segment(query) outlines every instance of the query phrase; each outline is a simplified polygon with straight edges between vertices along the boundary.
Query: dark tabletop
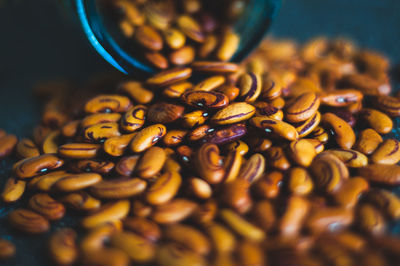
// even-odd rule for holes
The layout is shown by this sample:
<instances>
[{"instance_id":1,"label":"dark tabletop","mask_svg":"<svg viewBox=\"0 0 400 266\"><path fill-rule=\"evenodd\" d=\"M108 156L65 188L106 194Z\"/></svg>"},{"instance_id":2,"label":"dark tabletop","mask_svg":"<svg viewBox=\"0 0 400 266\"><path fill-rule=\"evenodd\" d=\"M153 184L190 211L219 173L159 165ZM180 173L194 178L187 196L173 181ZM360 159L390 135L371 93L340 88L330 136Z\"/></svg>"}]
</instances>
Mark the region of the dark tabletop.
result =
<instances>
[{"instance_id":1,"label":"dark tabletop","mask_svg":"<svg viewBox=\"0 0 400 266\"><path fill-rule=\"evenodd\" d=\"M37 124L39 119L39 104L32 95L31 88L36 82L49 79L68 78L78 83L84 81L93 74L114 71L91 48L85 39L74 16L62 0L0 0L0 127L21 137L30 135L33 125ZM400 0L285 0L278 19L273 23L272 36L290 38L303 42L320 35L331 36L341 36L351 38L360 46L377 50L389 56L393 63L400 63ZM46 259L46 236L25 237L11 230L4 220L6 213L15 206L0 205L0 237L10 238L17 246L17 257L2 265L49 265ZM4 182L9 172L9 163L2 161L0 165L0 187ZM60 226L73 225L73 220L66 219L54 225L53 229ZM393 228L394 233L399 234L398 228Z\"/></svg>"}]
</instances>

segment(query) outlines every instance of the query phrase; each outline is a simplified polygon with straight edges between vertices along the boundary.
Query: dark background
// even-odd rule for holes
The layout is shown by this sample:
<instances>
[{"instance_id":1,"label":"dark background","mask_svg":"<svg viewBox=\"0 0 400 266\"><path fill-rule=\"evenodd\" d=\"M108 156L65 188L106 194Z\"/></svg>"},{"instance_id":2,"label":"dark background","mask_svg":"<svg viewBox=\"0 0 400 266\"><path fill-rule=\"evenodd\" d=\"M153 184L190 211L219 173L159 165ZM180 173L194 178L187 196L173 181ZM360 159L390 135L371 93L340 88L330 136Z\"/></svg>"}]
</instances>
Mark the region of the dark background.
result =
<instances>
[{"instance_id":1,"label":"dark background","mask_svg":"<svg viewBox=\"0 0 400 266\"><path fill-rule=\"evenodd\" d=\"M37 124L39 119L39 104L30 92L35 82L51 79L66 78L82 83L91 75L114 70L91 49L85 38L73 13L66 4L67 0L0 0L0 127L21 137L30 135L33 125ZM400 63L400 0L286 0L277 19L272 26L271 34L276 37L292 38L301 43L319 35L347 37L354 40L359 46L377 50L389 56L393 63ZM46 237L36 236L28 238L11 231L4 220L6 213L15 206L5 206L0 204L0 237L11 239L17 246L17 256L3 265L46 265ZM7 178L8 166L4 161L0 163L0 185ZM57 226L71 225L71 221L58 222ZM394 232L400 232L395 227Z\"/></svg>"}]
</instances>

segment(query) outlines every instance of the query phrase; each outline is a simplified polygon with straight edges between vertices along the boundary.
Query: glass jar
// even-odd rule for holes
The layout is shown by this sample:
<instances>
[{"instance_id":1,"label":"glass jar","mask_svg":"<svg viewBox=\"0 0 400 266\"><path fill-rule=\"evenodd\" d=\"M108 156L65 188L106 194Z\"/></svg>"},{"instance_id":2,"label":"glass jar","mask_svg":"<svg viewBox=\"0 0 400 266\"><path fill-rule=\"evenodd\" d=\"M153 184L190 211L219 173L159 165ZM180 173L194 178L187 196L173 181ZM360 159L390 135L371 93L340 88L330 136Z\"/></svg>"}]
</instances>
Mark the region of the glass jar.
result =
<instances>
[{"instance_id":1,"label":"glass jar","mask_svg":"<svg viewBox=\"0 0 400 266\"><path fill-rule=\"evenodd\" d=\"M103 58L120 71L126 74L133 73L140 71L150 74L160 70L150 64L144 59L143 50L132 44L132 40L121 33L121 28L114 22L118 21L118 12L108 6L121 0L74 0L75 8L84 31L91 44L95 49ZM207 10L215 18L219 18L224 17L224 24L227 19L225 15L228 8L231 16L237 16L229 19L229 28L241 38L236 51L229 61L234 62L240 62L250 53L252 49L256 48L267 32L280 7L280 0L197 0L206 6ZM145 7L153 2L168 1L172 3L179 2L178 0L123 0L121 1L142 2L140 5ZM195 3L191 8L196 9L195 5L197 1L191 1Z\"/></svg>"}]
</instances>

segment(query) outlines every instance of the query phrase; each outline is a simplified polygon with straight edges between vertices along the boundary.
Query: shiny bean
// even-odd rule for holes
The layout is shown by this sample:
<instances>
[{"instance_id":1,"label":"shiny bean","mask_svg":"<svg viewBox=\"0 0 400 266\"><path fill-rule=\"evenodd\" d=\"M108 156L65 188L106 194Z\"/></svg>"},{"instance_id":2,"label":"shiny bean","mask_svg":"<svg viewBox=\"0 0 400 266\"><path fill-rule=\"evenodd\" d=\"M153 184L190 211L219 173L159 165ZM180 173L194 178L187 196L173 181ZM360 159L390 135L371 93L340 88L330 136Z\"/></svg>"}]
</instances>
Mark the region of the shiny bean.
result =
<instances>
[{"instance_id":1,"label":"shiny bean","mask_svg":"<svg viewBox=\"0 0 400 266\"><path fill-rule=\"evenodd\" d=\"M158 142L166 133L166 128L164 125L160 124L156 124L145 128L141 130L134 136L130 145L131 150L136 153L142 152L149 148Z\"/></svg>"},{"instance_id":2,"label":"shiny bean","mask_svg":"<svg viewBox=\"0 0 400 266\"><path fill-rule=\"evenodd\" d=\"M137 195L141 193L145 190L147 186L146 182L138 178L132 178L123 177L117 178L107 180L103 180L95 184L90 187L90 193L94 196L101 199L122 199L131 197Z\"/></svg>"},{"instance_id":3,"label":"shiny bean","mask_svg":"<svg viewBox=\"0 0 400 266\"><path fill-rule=\"evenodd\" d=\"M20 178L30 178L41 173L61 167L64 163L64 161L56 156L51 154L42 155L25 159L19 162L17 167L14 170L15 174Z\"/></svg>"},{"instance_id":4,"label":"shiny bean","mask_svg":"<svg viewBox=\"0 0 400 266\"><path fill-rule=\"evenodd\" d=\"M200 149L197 152L196 160L196 164L197 170L200 176L208 182L208 183L213 184L221 182L224 177L225 173L221 160L219 152L219 147L214 144L207 143L202 145Z\"/></svg>"}]
</instances>

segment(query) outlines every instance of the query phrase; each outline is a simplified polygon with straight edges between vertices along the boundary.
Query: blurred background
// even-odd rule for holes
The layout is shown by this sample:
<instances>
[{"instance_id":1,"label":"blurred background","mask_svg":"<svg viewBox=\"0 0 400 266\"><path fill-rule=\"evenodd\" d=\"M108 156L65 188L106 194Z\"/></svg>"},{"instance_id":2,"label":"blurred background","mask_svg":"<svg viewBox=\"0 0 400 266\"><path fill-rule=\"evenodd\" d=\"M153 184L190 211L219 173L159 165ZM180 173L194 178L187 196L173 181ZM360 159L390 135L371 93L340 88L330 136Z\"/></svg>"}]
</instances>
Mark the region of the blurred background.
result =
<instances>
[{"instance_id":1,"label":"blurred background","mask_svg":"<svg viewBox=\"0 0 400 266\"><path fill-rule=\"evenodd\" d=\"M40 107L30 91L36 82L51 79L70 79L78 83L86 81L91 75L112 71L116 72L91 48L79 26L77 19L67 4L68 0L0 0L0 127L21 137L30 135L34 124L38 124ZM279 38L290 38L302 43L314 37L322 35L330 37L342 36L352 39L359 46L377 50L389 56L393 64L400 63L400 1L394 0L284 0L280 13L272 26L270 35ZM47 265L45 256L38 256L45 253L45 237L41 236L26 238L9 232L3 221L7 208L0 204L0 236L13 238L17 245L18 256L4 265ZM3 161L0 167L0 177L4 180L7 168Z\"/></svg>"}]
</instances>

